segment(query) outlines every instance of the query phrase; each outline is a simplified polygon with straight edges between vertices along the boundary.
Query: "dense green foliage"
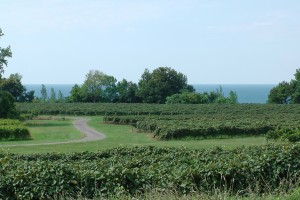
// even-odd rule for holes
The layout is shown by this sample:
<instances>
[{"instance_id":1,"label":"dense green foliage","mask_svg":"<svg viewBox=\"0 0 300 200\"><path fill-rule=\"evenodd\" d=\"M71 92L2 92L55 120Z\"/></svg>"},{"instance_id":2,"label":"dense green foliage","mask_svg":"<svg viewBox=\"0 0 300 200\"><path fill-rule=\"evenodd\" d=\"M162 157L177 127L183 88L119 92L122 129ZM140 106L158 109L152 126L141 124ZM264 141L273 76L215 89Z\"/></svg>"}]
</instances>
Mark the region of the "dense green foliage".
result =
<instances>
[{"instance_id":1,"label":"dense green foliage","mask_svg":"<svg viewBox=\"0 0 300 200\"><path fill-rule=\"evenodd\" d=\"M15 99L15 101L22 102L32 102L34 98L34 91L28 91L27 93L26 87L22 85L21 81L22 77L20 74L16 73L17 74L12 74L7 78L0 79L0 90L6 91L10 93Z\"/></svg>"},{"instance_id":2,"label":"dense green foliage","mask_svg":"<svg viewBox=\"0 0 300 200\"><path fill-rule=\"evenodd\" d=\"M141 79L138 84L139 86L139 90L138 92L144 103L165 103L167 97L179 93L183 90L194 91L193 87L187 84L187 77L181 73L175 70L168 67L159 67L151 72L147 69L143 72Z\"/></svg>"},{"instance_id":3,"label":"dense green foliage","mask_svg":"<svg viewBox=\"0 0 300 200\"><path fill-rule=\"evenodd\" d=\"M283 119L287 116L294 115L294 118L299 118L300 112L300 105L276 105L272 104L264 105L252 104L222 105L214 104L210 105L202 104L169 104L171 105L163 104L159 104L121 103L55 103L51 104L35 103L16 103L17 110L23 113L52 114L57 115L57 114L72 115L172 115L193 114L197 114L201 115L206 113L207 115L216 113L225 112L236 114L248 113L250 115L256 115L262 118L266 115L269 117L279 117Z\"/></svg>"},{"instance_id":4,"label":"dense green foliage","mask_svg":"<svg viewBox=\"0 0 300 200\"><path fill-rule=\"evenodd\" d=\"M168 191L176 191L178 195L188 194L194 191L206 193L210 191L221 190L229 190L233 195L237 193L247 195L247 192L254 191L260 194L267 192L273 192L280 187L284 187L288 191L293 183L299 181L300 165L300 145L269 145L260 147L244 148L239 148L232 150L225 150L221 148L215 148L208 150L194 150L182 148L161 148L153 147L119 148L94 153L90 152L66 154L26 155L0 154L0 190L1 198L24 199L38 199L53 198L57 195L76 196L91 198L102 195L118 194L122 193L129 194L141 194L149 190Z\"/></svg>"},{"instance_id":5,"label":"dense green foliage","mask_svg":"<svg viewBox=\"0 0 300 200\"><path fill-rule=\"evenodd\" d=\"M278 128L280 129L271 130L266 134L266 138L272 140L287 140L291 142L299 142L300 140L300 132L299 128Z\"/></svg>"},{"instance_id":6,"label":"dense green foliage","mask_svg":"<svg viewBox=\"0 0 300 200\"><path fill-rule=\"evenodd\" d=\"M297 69L295 74L294 75L294 79L293 79L289 82L284 81L280 83L270 91L268 98L268 103L285 104L291 104L289 103L295 104L299 104L300 102L300 69Z\"/></svg>"},{"instance_id":7,"label":"dense green foliage","mask_svg":"<svg viewBox=\"0 0 300 200\"><path fill-rule=\"evenodd\" d=\"M109 123L124 124L129 124L140 130L153 133L156 138L165 140L172 139L176 139L189 137L194 138L208 138L225 137L248 136L256 136L265 134L270 131L278 129L286 129L291 130L296 128L300 128L300 117L299 108L295 110L296 106L276 106L278 107L263 105L235 105L227 106L223 105L215 106L208 106L204 105L197 108L200 110L190 110L195 113L190 114L156 115L139 115L117 116L105 116L104 121Z\"/></svg>"},{"instance_id":8,"label":"dense green foliage","mask_svg":"<svg viewBox=\"0 0 300 200\"><path fill-rule=\"evenodd\" d=\"M130 103L139 103L143 102L148 103L165 103L167 97L171 95L180 93L184 91L194 92L194 88L187 84L187 79L185 75L169 67L159 67L151 72L147 69L144 71L138 84L128 81L124 79L118 82L115 78L97 70L91 70L86 76L86 78L82 86L75 84L70 93L70 95L67 99L67 102L107 102Z\"/></svg>"},{"instance_id":9,"label":"dense green foliage","mask_svg":"<svg viewBox=\"0 0 300 200\"><path fill-rule=\"evenodd\" d=\"M0 119L0 140L26 140L31 138L30 135L29 131L21 122L17 120L5 119Z\"/></svg>"},{"instance_id":10,"label":"dense green foliage","mask_svg":"<svg viewBox=\"0 0 300 200\"><path fill-rule=\"evenodd\" d=\"M105 121L111 123L130 124L141 130L153 132L158 139L167 139L189 137L200 138L223 137L249 136L266 134L270 130L285 128L289 129L300 128L300 105L248 105L244 104L240 105L227 105L212 104L210 105L202 104L121 104L103 103L99 104L89 103L70 103L66 104L62 103L52 104L35 104L23 103L17 105L18 110L23 113L77 115L106 115Z\"/></svg>"},{"instance_id":11,"label":"dense green foliage","mask_svg":"<svg viewBox=\"0 0 300 200\"><path fill-rule=\"evenodd\" d=\"M190 92L187 91L180 93L172 95L166 98L166 103L169 104L209 104L213 103L224 104L234 104L238 103L238 98L236 92L230 91L229 96L225 97L222 90L222 87L221 87L215 91L209 92L211 93L206 92L202 93Z\"/></svg>"},{"instance_id":12,"label":"dense green foliage","mask_svg":"<svg viewBox=\"0 0 300 200\"><path fill-rule=\"evenodd\" d=\"M9 92L3 91L0 90L0 118L17 118L18 116L18 114L15 107L15 102L14 98Z\"/></svg>"},{"instance_id":13,"label":"dense green foliage","mask_svg":"<svg viewBox=\"0 0 300 200\"><path fill-rule=\"evenodd\" d=\"M88 74L87 73L86 78L81 88L82 93L82 97L85 103L86 102L112 102L115 98L116 91L115 85L117 81L113 76L111 76L104 74L104 73L97 70L90 70Z\"/></svg>"}]
</instances>

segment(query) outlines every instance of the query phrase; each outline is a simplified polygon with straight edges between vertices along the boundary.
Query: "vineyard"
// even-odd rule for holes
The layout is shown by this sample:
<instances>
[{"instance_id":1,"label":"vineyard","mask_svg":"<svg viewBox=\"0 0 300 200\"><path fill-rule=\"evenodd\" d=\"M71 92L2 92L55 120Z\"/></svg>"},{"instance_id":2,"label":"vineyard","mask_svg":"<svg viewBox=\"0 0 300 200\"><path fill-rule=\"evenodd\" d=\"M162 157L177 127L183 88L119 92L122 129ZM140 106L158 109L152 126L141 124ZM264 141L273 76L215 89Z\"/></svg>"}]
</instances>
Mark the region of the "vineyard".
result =
<instances>
[{"instance_id":1,"label":"vineyard","mask_svg":"<svg viewBox=\"0 0 300 200\"><path fill-rule=\"evenodd\" d=\"M104 120L106 123L125 124L131 125L138 130L145 132L149 132L153 133L154 137L161 140L179 139L186 138L202 139L211 138L220 138L254 136L264 135L272 131L284 129L289 130L298 130L300 127L300 106L296 105L253 105L249 104L239 105L184 105L180 104L176 105L140 104L107 104L109 103L99 104L88 103L80 104L45 104L18 104L18 109L23 113L27 114L31 113L40 114L56 114L79 115L105 115Z\"/></svg>"},{"instance_id":2,"label":"vineyard","mask_svg":"<svg viewBox=\"0 0 300 200\"><path fill-rule=\"evenodd\" d=\"M244 113L250 115L269 116L282 117L286 114L300 115L300 105L267 105L245 104L236 105L198 104L138 104L130 103L132 104L118 103L16 103L17 110L24 114L29 113L29 114L34 113L41 115L103 115L101 116L110 115L175 115L196 114L200 115L204 114L227 113L232 113L232 115Z\"/></svg>"},{"instance_id":3,"label":"vineyard","mask_svg":"<svg viewBox=\"0 0 300 200\"><path fill-rule=\"evenodd\" d=\"M30 136L29 130L18 120L4 119L0 119L0 140L24 140L32 138Z\"/></svg>"},{"instance_id":4,"label":"vineyard","mask_svg":"<svg viewBox=\"0 0 300 200\"><path fill-rule=\"evenodd\" d=\"M131 197L143 195L150 191L173 192L180 196L192 194L196 192L209 194L217 190L227 192L231 195L239 195L246 196L254 193L258 195L269 194L275 194L279 191L289 192L299 186L300 168L300 144L282 143L271 144L249 147L241 147L229 150L218 147L208 149L157 147L152 146L130 147L123 146L102 151L61 154L54 153L21 155L21 154L0 153L0 198L23 199L58 199L62 196L89 198L107 197L124 194ZM209 138L251 136L268 135L269 138L284 137L300 129L300 106L296 105L171 105L145 104L67 104L33 103L31 104L17 104L18 110L24 115L96 115L103 116L104 121L103 125L110 126L109 123L131 125L135 131L151 132L153 136L161 140L166 140L188 138Z\"/></svg>"},{"instance_id":5,"label":"vineyard","mask_svg":"<svg viewBox=\"0 0 300 200\"><path fill-rule=\"evenodd\" d=\"M242 113L238 114L222 112L222 113L195 115L183 115L161 116L151 116L147 115L141 116L105 116L104 121L108 123L121 124L129 124L141 131L153 133L156 138L163 140L177 139L189 137L192 138L204 139L209 138L224 137L257 136L263 135L271 131L281 128L291 129L300 127L300 117L297 118L293 115L286 116L285 118L264 115L263 117L255 115L249 115Z\"/></svg>"},{"instance_id":6,"label":"vineyard","mask_svg":"<svg viewBox=\"0 0 300 200\"><path fill-rule=\"evenodd\" d=\"M89 152L66 154L44 154L21 155L0 153L0 197L15 199L49 199L64 194L70 197L79 195L86 198L91 198L125 193L131 195L142 194L150 190L167 191L176 191L178 195L188 194L196 191L201 193L217 190L224 190L234 194L238 193L245 195L254 191L259 194L274 192L281 187L288 191L299 181L300 169L300 145L266 145L264 146L247 148L243 147L232 150L225 150L221 148L214 148L207 150L194 150L182 148L160 148L151 146L131 148L120 147L100 152Z\"/></svg>"}]
</instances>

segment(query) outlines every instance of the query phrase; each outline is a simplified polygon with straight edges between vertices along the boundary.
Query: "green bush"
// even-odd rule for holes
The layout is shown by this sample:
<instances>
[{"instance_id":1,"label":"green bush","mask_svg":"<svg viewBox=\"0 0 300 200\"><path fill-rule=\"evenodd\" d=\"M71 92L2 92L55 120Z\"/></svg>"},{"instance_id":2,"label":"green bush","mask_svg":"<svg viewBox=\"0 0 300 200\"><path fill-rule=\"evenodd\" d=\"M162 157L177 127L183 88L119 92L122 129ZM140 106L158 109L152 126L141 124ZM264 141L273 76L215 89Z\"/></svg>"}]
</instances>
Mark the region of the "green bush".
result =
<instances>
[{"instance_id":1,"label":"green bush","mask_svg":"<svg viewBox=\"0 0 300 200\"><path fill-rule=\"evenodd\" d=\"M29 131L21 122L17 120L5 119L0 119L0 140L24 140L31 139L31 137Z\"/></svg>"},{"instance_id":2,"label":"green bush","mask_svg":"<svg viewBox=\"0 0 300 200\"><path fill-rule=\"evenodd\" d=\"M18 112L16 110L15 103L14 105L15 100L14 98L9 92L0 90L0 118L17 118L18 116Z\"/></svg>"},{"instance_id":3,"label":"green bush","mask_svg":"<svg viewBox=\"0 0 300 200\"><path fill-rule=\"evenodd\" d=\"M300 140L300 132L296 132L288 135L286 135L286 138L289 140L287 141L294 142L299 142Z\"/></svg>"},{"instance_id":4,"label":"green bush","mask_svg":"<svg viewBox=\"0 0 300 200\"><path fill-rule=\"evenodd\" d=\"M291 142L299 142L300 140L300 132L298 128L278 128L275 130L270 131L266 134L266 138L272 140L287 140Z\"/></svg>"}]
</instances>

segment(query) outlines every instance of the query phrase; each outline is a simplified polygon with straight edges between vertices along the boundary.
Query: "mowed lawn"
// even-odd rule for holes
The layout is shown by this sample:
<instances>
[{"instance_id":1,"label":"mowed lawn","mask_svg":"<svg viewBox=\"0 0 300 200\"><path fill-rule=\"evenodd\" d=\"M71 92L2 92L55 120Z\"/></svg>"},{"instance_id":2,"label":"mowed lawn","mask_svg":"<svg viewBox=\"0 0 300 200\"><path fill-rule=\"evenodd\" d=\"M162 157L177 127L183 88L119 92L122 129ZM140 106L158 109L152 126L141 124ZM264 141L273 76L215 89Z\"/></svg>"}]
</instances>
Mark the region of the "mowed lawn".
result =
<instances>
[{"instance_id":1,"label":"mowed lawn","mask_svg":"<svg viewBox=\"0 0 300 200\"><path fill-rule=\"evenodd\" d=\"M28 122L34 124L28 126L34 140L26 141L0 142L0 144L5 151L16 153L39 153L62 152L69 152L94 151L103 150L116 147L125 146L133 147L138 146L150 145L162 147L175 147L198 148L210 148L215 146L227 148L232 148L240 146L247 146L260 145L266 143L265 137L247 137L241 138L219 139L197 140L183 140L161 141L154 139L151 134L139 133L131 127L127 125L115 125L102 123L102 117L92 117L86 117L90 119L89 126L94 129L105 134L107 138L98 141L78 143L66 144L45 145L31 146L14 146L6 147L2 145L15 144L34 143L51 142L72 140L81 138L82 134L77 131L73 126L72 122L73 118L65 118L68 120L38 120Z\"/></svg>"},{"instance_id":2,"label":"mowed lawn","mask_svg":"<svg viewBox=\"0 0 300 200\"><path fill-rule=\"evenodd\" d=\"M26 122L25 123L25 124L30 131L30 133L32 138L31 140L15 141L0 141L0 144L2 147L6 145L13 145L34 144L56 142L66 141L79 139L84 137L84 134L83 134L74 128L73 123L74 119L72 118L59 117L49 116L41 116L43 117L39 117L39 119L35 120L30 120Z\"/></svg>"}]
</instances>

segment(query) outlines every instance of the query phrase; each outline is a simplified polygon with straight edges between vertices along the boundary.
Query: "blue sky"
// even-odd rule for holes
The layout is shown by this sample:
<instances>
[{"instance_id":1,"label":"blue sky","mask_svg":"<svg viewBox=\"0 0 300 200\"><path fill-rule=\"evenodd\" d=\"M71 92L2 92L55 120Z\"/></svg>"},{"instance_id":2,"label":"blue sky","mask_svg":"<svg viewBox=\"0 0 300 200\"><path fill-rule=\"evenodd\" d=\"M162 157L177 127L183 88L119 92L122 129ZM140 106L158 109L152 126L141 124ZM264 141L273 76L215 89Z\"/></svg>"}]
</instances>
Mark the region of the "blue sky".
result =
<instances>
[{"instance_id":1,"label":"blue sky","mask_svg":"<svg viewBox=\"0 0 300 200\"><path fill-rule=\"evenodd\" d=\"M23 83L51 84L56 83L66 84L82 83L89 70L97 69L120 80L124 78L137 83L146 67L151 70L161 66L171 67L186 75L190 84L272 84L292 79L296 69L300 67L300 0L253 0L249 1L233 0L154 0L150 1L136 0L36 0L1 0L0 26L5 34L0 41L0 47L10 45L13 53L5 72L5 76L17 72L23 75Z\"/></svg>"}]
</instances>

